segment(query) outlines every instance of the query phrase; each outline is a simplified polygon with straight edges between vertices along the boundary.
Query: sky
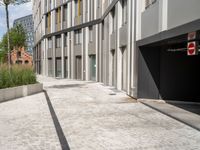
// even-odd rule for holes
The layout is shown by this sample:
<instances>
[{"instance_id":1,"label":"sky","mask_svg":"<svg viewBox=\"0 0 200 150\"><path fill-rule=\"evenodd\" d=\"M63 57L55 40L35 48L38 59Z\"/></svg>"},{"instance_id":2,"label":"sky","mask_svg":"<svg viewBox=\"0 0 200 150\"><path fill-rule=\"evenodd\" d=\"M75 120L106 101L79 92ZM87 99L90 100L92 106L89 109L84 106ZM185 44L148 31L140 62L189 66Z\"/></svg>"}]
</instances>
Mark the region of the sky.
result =
<instances>
[{"instance_id":1,"label":"sky","mask_svg":"<svg viewBox=\"0 0 200 150\"><path fill-rule=\"evenodd\" d=\"M32 2L30 2L25 4L12 6L10 5L9 7L10 27L14 26L13 25L13 21L18 18L32 14ZM6 24L6 20L5 7L1 5L0 6L0 40L1 40L3 35L5 34L7 29Z\"/></svg>"}]
</instances>

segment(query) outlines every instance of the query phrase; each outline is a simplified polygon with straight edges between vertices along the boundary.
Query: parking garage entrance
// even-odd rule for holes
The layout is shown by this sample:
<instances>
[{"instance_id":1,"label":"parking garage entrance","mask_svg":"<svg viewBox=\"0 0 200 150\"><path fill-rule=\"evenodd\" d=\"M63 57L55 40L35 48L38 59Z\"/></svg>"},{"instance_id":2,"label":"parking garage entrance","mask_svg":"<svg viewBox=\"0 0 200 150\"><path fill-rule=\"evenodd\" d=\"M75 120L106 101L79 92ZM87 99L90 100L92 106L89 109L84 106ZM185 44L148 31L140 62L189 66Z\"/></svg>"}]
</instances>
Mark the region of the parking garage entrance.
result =
<instances>
[{"instance_id":1,"label":"parking garage entrance","mask_svg":"<svg viewBox=\"0 0 200 150\"><path fill-rule=\"evenodd\" d=\"M181 101L200 102L200 73L199 69L200 63L200 54L195 56L187 56L187 35L183 35L183 36L144 46L139 47L139 67L138 74L139 72L138 83L138 98L158 99L171 100Z\"/></svg>"}]
</instances>

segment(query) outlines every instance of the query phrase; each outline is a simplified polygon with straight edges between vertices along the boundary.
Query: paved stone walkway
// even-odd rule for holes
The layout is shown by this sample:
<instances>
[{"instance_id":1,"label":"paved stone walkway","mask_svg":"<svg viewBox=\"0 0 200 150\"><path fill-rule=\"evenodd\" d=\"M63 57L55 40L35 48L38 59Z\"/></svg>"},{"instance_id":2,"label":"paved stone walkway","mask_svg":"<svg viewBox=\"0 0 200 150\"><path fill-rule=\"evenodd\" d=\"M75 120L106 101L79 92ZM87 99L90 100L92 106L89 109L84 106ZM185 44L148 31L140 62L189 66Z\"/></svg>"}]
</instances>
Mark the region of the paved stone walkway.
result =
<instances>
[{"instance_id":1,"label":"paved stone walkway","mask_svg":"<svg viewBox=\"0 0 200 150\"><path fill-rule=\"evenodd\" d=\"M57 150L61 149L59 141L53 124L44 93L40 93L35 95L22 98L11 101L0 103L0 150Z\"/></svg>"},{"instance_id":2,"label":"paved stone walkway","mask_svg":"<svg viewBox=\"0 0 200 150\"><path fill-rule=\"evenodd\" d=\"M39 80L43 82L51 101L52 105L60 123L62 129L67 140L71 150L180 150L200 150L200 132L158 112L140 103L138 103L127 96L123 92L119 92L109 87L104 86L100 83L66 80L60 80L49 78L45 78L40 76ZM43 93L8 102L0 103L0 149L4 150L17 149L21 150L38 149L44 150L45 149L61 149L57 134Z\"/></svg>"},{"instance_id":3,"label":"paved stone walkway","mask_svg":"<svg viewBox=\"0 0 200 150\"><path fill-rule=\"evenodd\" d=\"M200 149L200 132L158 112L140 103L137 103L122 92L113 91L112 87L106 87L99 83L64 80L54 80L46 78L40 78L44 83L49 94L50 98L67 139L70 147L73 150L148 150L196 150ZM112 94L116 92L116 95Z\"/></svg>"}]
</instances>

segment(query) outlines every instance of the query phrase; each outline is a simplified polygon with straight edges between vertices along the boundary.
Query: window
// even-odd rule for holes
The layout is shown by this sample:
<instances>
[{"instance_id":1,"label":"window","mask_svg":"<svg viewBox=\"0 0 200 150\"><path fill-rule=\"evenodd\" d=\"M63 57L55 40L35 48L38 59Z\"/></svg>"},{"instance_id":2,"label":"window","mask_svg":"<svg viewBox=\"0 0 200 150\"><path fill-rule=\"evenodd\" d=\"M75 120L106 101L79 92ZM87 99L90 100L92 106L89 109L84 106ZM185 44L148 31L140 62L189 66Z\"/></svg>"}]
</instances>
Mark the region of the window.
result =
<instances>
[{"instance_id":1,"label":"window","mask_svg":"<svg viewBox=\"0 0 200 150\"><path fill-rule=\"evenodd\" d=\"M112 31L113 33L116 29L115 16L115 8L113 8L112 12L111 10L112 22Z\"/></svg>"},{"instance_id":2,"label":"window","mask_svg":"<svg viewBox=\"0 0 200 150\"><path fill-rule=\"evenodd\" d=\"M89 28L89 42L92 42L93 40L93 27L91 25Z\"/></svg>"},{"instance_id":3,"label":"window","mask_svg":"<svg viewBox=\"0 0 200 150\"><path fill-rule=\"evenodd\" d=\"M81 33L82 33L81 29L77 30L75 32L75 44L81 44Z\"/></svg>"},{"instance_id":4,"label":"window","mask_svg":"<svg viewBox=\"0 0 200 150\"><path fill-rule=\"evenodd\" d=\"M67 47L67 33L65 33L64 38L64 46Z\"/></svg>"},{"instance_id":5,"label":"window","mask_svg":"<svg viewBox=\"0 0 200 150\"><path fill-rule=\"evenodd\" d=\"M93 20L94 18L94 0L90 0L90 8L89 12L90 16L90 20Z\"/></svg>"},{"instance_id":6,"label":"window","mask_svg":"<svg viewBox=\"0 0 200 150\"><path fill-rule=\"evenodd\" d=\"M20 58L21 58L21 52L19 50L17 53L17 57Z\"/></svg>"},{"instance_id":7,"label":"window","mask_svg":"<svg viewBox=\"0 0 200 150\"><path fill-rule=\"evenodd\" d=\"M82 0L75 0L75 16L81 16L82 14Z\"/></svg>"},{"instance_id":8,"label":"window","mask_svg":"<svg viewBox=\"0 0 200 150\"><path fill-rule=\"evenodd\" d=\"M67 5L64 5L63 14L63 21L67 21Z\"/></svg>"},{"instance_id":9,"label":"window","mask_svg":"<svg viewBox=\"0 0 200 150\"><path fill-rule=\"evenodd\" d=\"M126 13L128 13L127 6L127 0L123 0L121 1L122 7L122 25L123 25L127 23L127 18L128 14Z\"/></svg>"},{"instance_id":10,"label":"window","mask_svg":"<svg viewBox=\"0 0 200 150\"><path fill-rule=\"evenodd\" d=\"M51 24L51 14L49 12L46 16L46 28L49 28L50 30ZM32 30L32 29L31 28L31 30Z\"/></svg>"},{"instance_id":11,"label":"window","mask_svg":"<svg viewBox=\"0 0 200 150\"><path fill-rule=\"evenodd\" d=\"M55 42L56 48L60 48L61 46L61 36L59 35L57 36L56 37L56 44Z\"/></svg>"},{"instance_id":12,"label":"window","mask_svg":"<svg viewBox=\"0 0 200 150\"><path fill-rule=\"evenodd\" d=\"M51 49L52 47L52 39L50 38L48 38L48 48Z\"/></svg>"},{"instance_id":13,"label":"window","mask_svg":"<svg viewBox=\"0 0 200 150\"><path fill-rule=\"evenodd\" d=\"M56 18L56 24L59 24L61 21L61 17L60 13L61 15L60 10L62 9L58 8L56 11L56 15L55 20Z\"/></svg>"},{"instance_id":14,"label":"window","mask_svg":"<svg viewBox=\"0 0 200 150\"><path fill-rule=\"evenodd\" d=\"M105 35L104 30L104 20L102 23L102 40L104 40L104 33Z\"/></svg>"}]
</instances>

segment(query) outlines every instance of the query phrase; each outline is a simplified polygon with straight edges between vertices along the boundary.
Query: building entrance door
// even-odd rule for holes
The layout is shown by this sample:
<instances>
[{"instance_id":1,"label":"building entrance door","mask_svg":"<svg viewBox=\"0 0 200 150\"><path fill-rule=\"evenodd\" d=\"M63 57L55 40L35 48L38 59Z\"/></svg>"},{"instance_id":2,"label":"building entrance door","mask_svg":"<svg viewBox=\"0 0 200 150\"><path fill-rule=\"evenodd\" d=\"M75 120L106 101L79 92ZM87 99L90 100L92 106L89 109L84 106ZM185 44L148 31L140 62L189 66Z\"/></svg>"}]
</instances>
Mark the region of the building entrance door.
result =
<instances>
[{"instance_id":1,"label":"building entrance door","mask_svg":"<svg viewBox=\"0 0 200 150\"><path fill-rule=\"evenodd\" d=\"M112 71L112 86L115 86L115 73L116 69L115 71L116 66L115 57L115 50L113 50L111 51L112 59L112 69L111 67Z\"/></svg>"},{"instance_id":2,"label":"building entrance door","mask_svg":"<svg viewBox=\"0 0 200 150\"><path fill-rule=\"evenodd\" d=\"M91 55L89 56L90 60L90 80L95 81L96 81L96 55Z\"/></svg>"},{"instance_id":3,"label":"building entrance door","mask_svg":"<svg viewBox=\"0 0 200 150\"><path fill-rule=\"evenodd\" d=\"M76 72L75 76L76 74L76 79L81 80L82 76L82 57L80 56L76 56L76 70L75 70Z\"/></svg>"},{"instance_id":4,"label":"building entrance door","mask_svg":"<svg viewBox=\"0 0 200 150\"><path fill-rule=\"evenodd\" d=\"M121 63L122 67L122 89L123 91L127 91L127 52L126 47L125 47L121 49L122 55L122 65Z\"/></svg>"},{"instance_id":5,"label":"building entrance door","mask_svg":"<svg viewBox=\"0 0 200 150\"><path fill-rule=\"evenodd\" d=\"M68 59L69 58L65 57L64 65L65 69L64 67L65 71L65 72L64 75L65 73L65 78L68 78Z\"/></svg>"},{"instance_id":6,"label":"building entrance door","mask_svg":"<svg viewBox=\"0 0 200 150\"><path fill-rule=\"evenodd\" d=\"M56 77L61 77L62 76L61 69L61 58L56 58Z\"/></svg>"}]
</instances>

